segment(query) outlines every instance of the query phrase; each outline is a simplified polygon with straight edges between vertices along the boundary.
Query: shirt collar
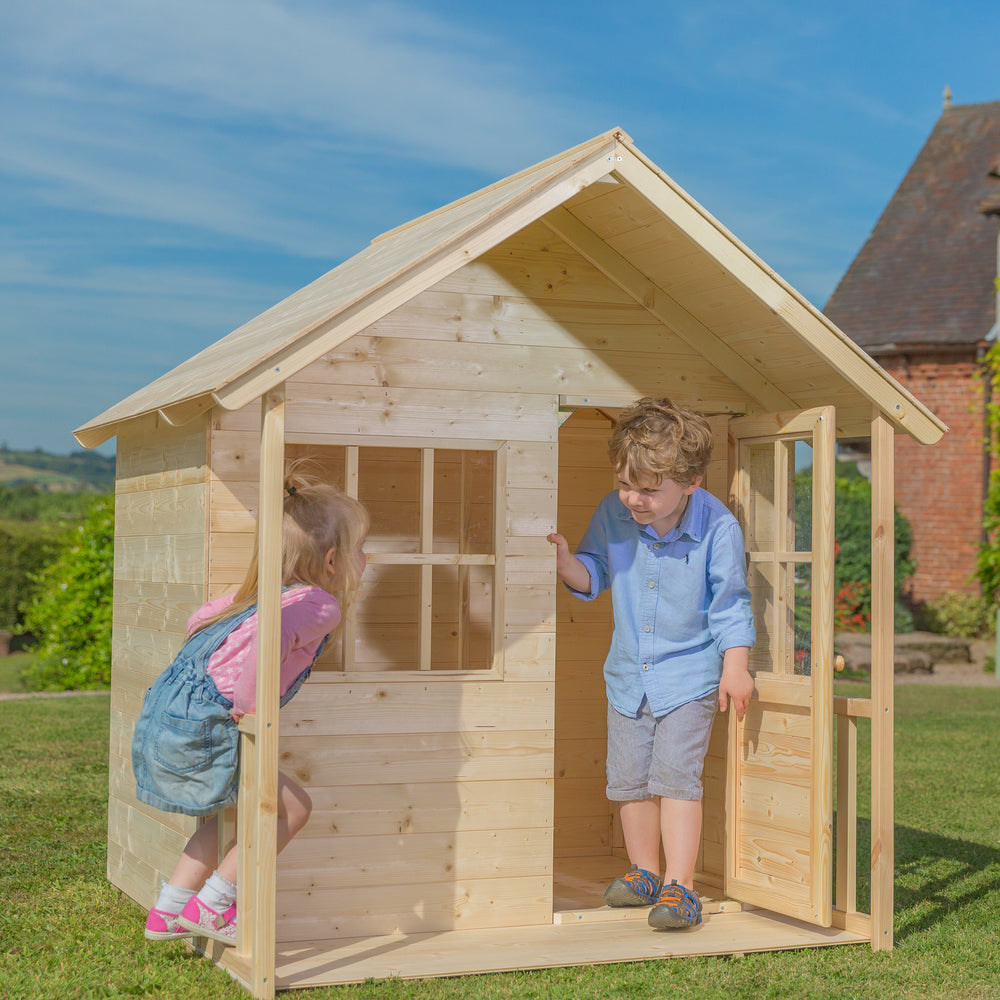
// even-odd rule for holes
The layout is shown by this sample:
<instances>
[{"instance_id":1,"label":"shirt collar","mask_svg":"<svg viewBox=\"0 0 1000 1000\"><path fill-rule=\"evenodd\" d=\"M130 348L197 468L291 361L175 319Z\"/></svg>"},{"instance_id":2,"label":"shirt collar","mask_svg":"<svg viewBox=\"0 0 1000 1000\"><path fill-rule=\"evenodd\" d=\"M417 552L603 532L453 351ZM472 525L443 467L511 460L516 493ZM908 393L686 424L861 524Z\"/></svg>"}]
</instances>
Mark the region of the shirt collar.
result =
<instances>
[{"instance_id":1,"label":"shirt collar","mask_svg":"<svg viewBox=\"0 0 1000 1000\"><path fill-rule=\"evenodd\" d=\"M627 507L619 501L617 515L621 521L632 522L640 534L656 541L674 540L686 534L693 542L700 542L703 534L704 519L703 515L706 493L700 486L691 495L686 508L678 525L661 539L648 525L640 525L634 521Z\"/></svg>"}]
</instances>

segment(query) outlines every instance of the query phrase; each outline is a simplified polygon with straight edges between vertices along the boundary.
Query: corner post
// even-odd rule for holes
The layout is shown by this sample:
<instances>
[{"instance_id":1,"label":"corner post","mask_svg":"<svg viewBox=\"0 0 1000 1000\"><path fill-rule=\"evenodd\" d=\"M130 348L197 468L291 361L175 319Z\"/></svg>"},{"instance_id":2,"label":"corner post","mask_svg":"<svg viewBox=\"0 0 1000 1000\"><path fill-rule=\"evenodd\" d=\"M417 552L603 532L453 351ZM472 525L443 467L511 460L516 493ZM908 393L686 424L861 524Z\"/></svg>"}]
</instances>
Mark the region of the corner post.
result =
<instances>
[{"instance_id":1,"label":"corner post","mask_svg":"<svg viewBox=\"0 0 1000 1000\"><path fill-rule=\"evenodd\" d=\"M894 545L894 432L891 422L877 411L873 416L871 433L872 473L871 545L872 551L871 676L872 680L871 769L871 890L872 946L875 951L891 950L893 945L894 813Z\"/></svg>"},{"instance_id":2,"label":"corner post","mask_svg":"<svg viewBox=\"0 0 1000 1000\"><path fill-rule=\"evenodd\" d=\"M277 810L280 662L282 529L284 468L284 420L285 388L283 384L262 396L259 469L258 548L258 651L256 715L253 738L253 750L242 763L253 772L244 776L250 795L239 802L239 950L249 957L249 986L254 997L269 1000L275 996Z\"/></svg>"}]
</instances>

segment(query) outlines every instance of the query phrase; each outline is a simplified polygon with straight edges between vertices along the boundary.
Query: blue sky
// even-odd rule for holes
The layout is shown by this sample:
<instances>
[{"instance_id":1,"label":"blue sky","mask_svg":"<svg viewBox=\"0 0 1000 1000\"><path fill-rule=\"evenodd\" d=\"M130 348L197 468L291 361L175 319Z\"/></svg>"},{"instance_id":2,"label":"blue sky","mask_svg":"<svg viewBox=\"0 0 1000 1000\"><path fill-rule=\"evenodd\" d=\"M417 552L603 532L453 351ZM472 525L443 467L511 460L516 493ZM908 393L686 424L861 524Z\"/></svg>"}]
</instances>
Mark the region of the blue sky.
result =
<instances>
[{"instance_id":1,"label":"blue sky","mask_svg":"<svg viewBox=\"0 0 1000 1000\"><path fill-rule=\"evenodd\" d=\"M34 0L0 10L0 442L62 453L78 450L70 431L364 247L373 236L613 127L622 126L642 150L813 303L823 306L938 119L946 84L958 105L1000 99L995 69L1000 7L994 2L743 0L468 3L446 0L359 3L334 0Z\"/></svg>"}]
</instances>

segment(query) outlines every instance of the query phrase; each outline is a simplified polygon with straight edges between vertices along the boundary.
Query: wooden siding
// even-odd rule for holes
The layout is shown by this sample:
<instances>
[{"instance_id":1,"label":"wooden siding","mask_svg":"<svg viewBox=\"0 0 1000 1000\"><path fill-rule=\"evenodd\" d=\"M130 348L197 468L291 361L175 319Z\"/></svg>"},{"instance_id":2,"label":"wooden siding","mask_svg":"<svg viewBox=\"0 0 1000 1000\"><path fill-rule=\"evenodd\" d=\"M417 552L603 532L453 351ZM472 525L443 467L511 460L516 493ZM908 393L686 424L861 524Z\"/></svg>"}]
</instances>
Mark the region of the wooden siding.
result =
<instances>
[{"instance_id":1,"label":"wooden siding","mask_svg":"<svg viewBox=\"0 0 1000 1000\"><path fill-rule=\"evenodd\" d=\"M464 390L457 378L447 393L418 384L372 388L342 384L322 364L289 383L286 408L288 456L309 456L333 470L346 444L503 450L504 460L496 465L504 500L503 574L502 673L434 677L417 672L317 673L282 713L280 767L307 787L317 809L305 831L278 860L278 940L320 940L355 935L549 923L552 918L552 794L554 575L546 533L555 526L556 397ZM209 586L213 594L230 589L241 577L252 546L257 468L256 419L251 409L213 414ZM362 589L356 617L378 620L384 594ZM379 493L405 484L407 470L398 484L389 475ZM393 905L372 907L372 888ZM447 426L441 424L442 407L451 411Z\"/></svg>"},{"instance_id":2,"label":"wooden siding","mask_svg":"<svg viewBox=\"0 0 1000 1000\"><path fill-rule=\"evenodd\" d=\"M207 440L204 420L176 429L155 417L145 417L122 430L118 437L109 776L109 823L108 876L111 882L145 907L153 904L162 879L168 878L196 820L164 812L137 802L131 762L131 739L145 691L172 660L184 641L188 616L205 601L205 581Z\"/></svg>"}]
</instances>

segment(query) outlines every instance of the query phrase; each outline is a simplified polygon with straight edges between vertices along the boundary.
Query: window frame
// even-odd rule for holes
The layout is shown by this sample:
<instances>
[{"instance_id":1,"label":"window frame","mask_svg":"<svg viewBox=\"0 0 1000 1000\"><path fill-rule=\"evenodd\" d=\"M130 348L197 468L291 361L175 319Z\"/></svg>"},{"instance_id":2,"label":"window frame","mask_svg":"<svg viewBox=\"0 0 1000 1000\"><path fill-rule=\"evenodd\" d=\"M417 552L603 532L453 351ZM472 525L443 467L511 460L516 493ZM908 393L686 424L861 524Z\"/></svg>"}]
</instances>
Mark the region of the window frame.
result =
<instances>
[{"instance_id":1,"label":"window frame","mask_svg":"<svg viewBox=\"0 0 1000 1000\"><path fill-rule=\"evenodd\" d=\"M417 668L383 670L363 670L355 667L355 652L359 629L356 604L347 609L341 631L341 663L338 669L323 670L318 674L325 679L364 680L424 680L429 677L448 678L503 679L506 522L506 444L498 441L462 440L420 441L392 436L376 440L337 436L324 440L326 446L344 449L343 489L346 493L364 503L364 497L359 495L361 449L397 449L419 453L420 479L418 500L419 552L399 552L383 551L367 553L368 565L419 566L417 638ZM446 669L434 669L432 660L433 598L433 571L435 566L492 566L491 625L489 664L485 667ZM493 553L434 553L434 455L442 451L461 452L487 452L493 454L492 511Z\"/></svg>"}]
</instances>

